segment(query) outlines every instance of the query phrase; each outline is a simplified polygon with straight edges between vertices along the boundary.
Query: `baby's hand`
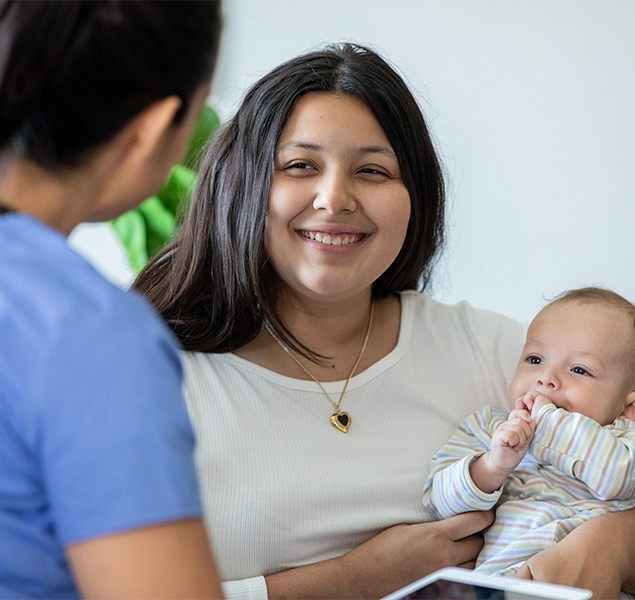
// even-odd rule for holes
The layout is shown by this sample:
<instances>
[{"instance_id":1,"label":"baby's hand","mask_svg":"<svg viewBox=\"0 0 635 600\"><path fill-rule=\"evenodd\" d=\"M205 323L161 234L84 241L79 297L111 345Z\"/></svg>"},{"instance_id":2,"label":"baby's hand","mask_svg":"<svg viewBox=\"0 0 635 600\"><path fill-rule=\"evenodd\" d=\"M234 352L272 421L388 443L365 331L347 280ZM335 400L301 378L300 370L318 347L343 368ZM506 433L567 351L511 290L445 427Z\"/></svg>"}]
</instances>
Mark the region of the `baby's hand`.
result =
<instances>
[{"instance_id":1,"label":"baby's hand","mask_svg":"<svg viewBox=\"0 0 635 600\"><path fill-rule=\"evenodd\" d=\"M507 421L503 422L495 431L492 437L492 443L489 453L489 457L493 464L501 470L510 473L516 468L523 458L527 451L534 434L535 424L530 415L529 411L522 408L517 408L510 413Z\"/></svg>"},{"instance_id":2,"label":"baby's hand","mask_svg":"<svg viewBox=\"0 0 635 600\"><path fill-rule=\"evenodd\" d=\"M535 391L530 391L516 401L515 408L528 411L531 415L531 418L535 420L539 411L543 406L553 404L553 402L547 397Z\"/></svg>"},{"instance_id":3,"label":"baby's hand","mask_svg":"<svg viewBox=\"0 0 635 600\"><path fill-rule=\"evenodd\" d=\"M535 425L528 411L523 408L517 408L510 413L507 420L499 425L492 435L492 442L489 450L470 463L470 474L473 482L481 491L490 494L499 489L509 475L520 463L527 451L534 434Z\"/></svg>"}]
</instances>

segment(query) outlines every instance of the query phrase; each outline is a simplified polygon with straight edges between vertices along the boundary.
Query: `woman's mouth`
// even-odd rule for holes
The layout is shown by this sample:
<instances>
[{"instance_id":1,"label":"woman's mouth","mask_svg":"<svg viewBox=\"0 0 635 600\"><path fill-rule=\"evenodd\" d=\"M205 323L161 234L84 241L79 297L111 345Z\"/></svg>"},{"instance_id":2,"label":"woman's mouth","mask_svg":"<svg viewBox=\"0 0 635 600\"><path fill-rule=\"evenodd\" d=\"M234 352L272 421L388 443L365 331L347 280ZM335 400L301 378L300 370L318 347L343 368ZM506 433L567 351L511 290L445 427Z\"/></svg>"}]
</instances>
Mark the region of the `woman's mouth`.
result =
<instances>
[{"instance_id":1,"label":"woman's mouth","mask_svg":"<svg viewBox=\"0 0 635 600\"><path fill-rule=\"evenodd\" d=\"M331 234L301 230L298 232L304 237L326 245L346 245L356 243L362 240L365 236L365 234L355 234L351 233L343 234Z\"/></svg>"}]
</instances>

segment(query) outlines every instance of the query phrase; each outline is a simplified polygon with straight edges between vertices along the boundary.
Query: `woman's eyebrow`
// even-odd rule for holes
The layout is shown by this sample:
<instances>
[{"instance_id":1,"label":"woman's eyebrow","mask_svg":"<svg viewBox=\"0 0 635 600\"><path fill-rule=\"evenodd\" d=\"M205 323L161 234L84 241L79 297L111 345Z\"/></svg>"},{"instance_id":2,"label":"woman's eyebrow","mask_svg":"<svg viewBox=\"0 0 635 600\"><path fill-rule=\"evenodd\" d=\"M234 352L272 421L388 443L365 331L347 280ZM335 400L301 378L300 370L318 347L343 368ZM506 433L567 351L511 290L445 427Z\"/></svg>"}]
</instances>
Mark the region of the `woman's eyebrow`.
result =
<instances>
[{"instance_id":1,"label":"woman's eyebrow","mask_svg":"<svg viewBox=\"0 0 635 600\"><path fill-rule=\"evenodd\" d=\"M390 149L384 146L369 146L367 147L363 147L358 150L358 154L381 154L386 156L396 161L398 160L394 152Z\"/></svg>"},{"instance_id":2,"label":"woman's eyebrow","mask_svg":"<svg viewBox=\"0 0 635 600\"><path fill-rule=\"evenodd\" d=\"M315 151L319 151L324 148L320 145L297 141L291 140L278 148L275 153L277 154L287 149L292 148L298 148Z\"/></svg>"},{"instance_id":3,"label":"woman's eyebrow","mask_svg":"<svg viewBox=\"0 0 635 600\"><path fill-rule=\"evenodd\" d=\"M366 147L361 147L355 152L359 155L370 154L379 154L384 155L393 160L397 161L397 158L395 154L390 148L383 146L364 146ZM297 148L315 151L323 150L323 146L306 142L296 141L291 140L276 150L276 155L283 151L292 148Z\"/></svg>"}]
</instances>

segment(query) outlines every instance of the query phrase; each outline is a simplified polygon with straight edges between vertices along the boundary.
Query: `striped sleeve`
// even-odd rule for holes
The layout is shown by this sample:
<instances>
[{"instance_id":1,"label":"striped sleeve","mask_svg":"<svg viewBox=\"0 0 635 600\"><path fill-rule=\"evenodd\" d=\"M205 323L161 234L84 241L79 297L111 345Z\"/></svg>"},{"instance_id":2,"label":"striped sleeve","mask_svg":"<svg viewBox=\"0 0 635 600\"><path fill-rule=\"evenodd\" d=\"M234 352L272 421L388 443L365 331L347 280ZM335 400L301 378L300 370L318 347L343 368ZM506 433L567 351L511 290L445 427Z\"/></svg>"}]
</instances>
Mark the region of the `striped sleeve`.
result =
<instances>
[{"instance_id":1,"label":"striped sleeve","mask_svg":"<svg viewBox=\"0 0 635 600\"><path fill-rule=\"evenodd\" d=\"M452 437L433 458L430 473L424 488L423 499L424 506L438 518L443 519L465 512L490 509L495 505L501 495L501 490L488 494L480 490L473 482L469 470L470 462L489 450L493 431L507 419L507 415L498 409L486 406L463 421Z\"/></svg>"},{"instance_id":2,"label":"striped sleeve","mask_svg":"<svg viewBox=\"0 0 635 600\"><path fill-rule=\"evenodd\" d=\"M600 500L616 499L631 499L635 494L635 423L627 419L617 419L612 425L604 426L583 415L557 408L553 405L548 405L541 408L536 418L537 428L529 450L540 463L553 466L563 473L574 477L585 483L596 498Z\"/></svg>"}]
</instances>

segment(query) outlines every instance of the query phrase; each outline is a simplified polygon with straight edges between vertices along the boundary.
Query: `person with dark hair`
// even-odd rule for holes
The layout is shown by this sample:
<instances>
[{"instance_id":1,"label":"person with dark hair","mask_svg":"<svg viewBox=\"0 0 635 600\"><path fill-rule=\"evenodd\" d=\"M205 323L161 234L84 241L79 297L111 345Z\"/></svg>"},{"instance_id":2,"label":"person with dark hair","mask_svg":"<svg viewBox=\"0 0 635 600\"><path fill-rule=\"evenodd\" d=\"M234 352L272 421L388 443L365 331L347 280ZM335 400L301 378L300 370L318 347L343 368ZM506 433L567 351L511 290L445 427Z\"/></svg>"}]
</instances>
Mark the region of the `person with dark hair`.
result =
<instances>
[{"instance_id":1,"label":"person with dark hair","mask_svg":"<svg viewBox=\"0 0 635 600\"><path fill-rule=\"evenodd\" d=\"M67 246L66 237L79 222L111 219L154 193L180 157L208 92L220 36L221 12L220 2L131 1L109 0L22 1L3 0L0 9L0 598L210 598L222 594L201 511L193 459L194 438L182 398L180 362L175 338L143 300L108 283Z\"/></svg>"},{"instance_id":2,"label":"person with dark hair","mask_svg":"<svg viewBox=\"0 0 635 600\"><path fill-rule=\"evenodd\" d=\"M426 474L421 471L463 418L494 397L497 407L506 408L506 391L523 344L525 327L509 319L462 304L447 307L424 295L444 234L444 186L440 166L421 110L401 76L373 50L352 44L340 44L294 58L265 75L248 91L237 112L212 141L202 165L191 209L174 242L148 264L134 284L164 317L185 347L186 399L199 441L196 457L208 527L213 531L226 595L237 598L377 598L446 565L472 565L483 543L478 533L493 521L491 512L474 512L427 524L420 499ZM631 551L609 566L601 576L619 587ZM598 538L592 533L580 543L564 541L558 551L586 553Z\"/></svg>"}]
</instances>

